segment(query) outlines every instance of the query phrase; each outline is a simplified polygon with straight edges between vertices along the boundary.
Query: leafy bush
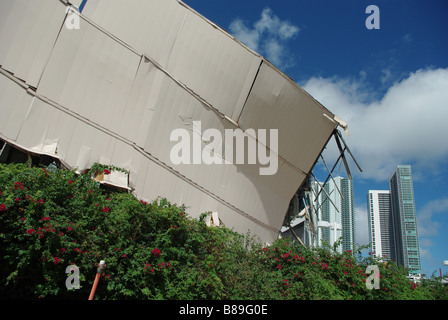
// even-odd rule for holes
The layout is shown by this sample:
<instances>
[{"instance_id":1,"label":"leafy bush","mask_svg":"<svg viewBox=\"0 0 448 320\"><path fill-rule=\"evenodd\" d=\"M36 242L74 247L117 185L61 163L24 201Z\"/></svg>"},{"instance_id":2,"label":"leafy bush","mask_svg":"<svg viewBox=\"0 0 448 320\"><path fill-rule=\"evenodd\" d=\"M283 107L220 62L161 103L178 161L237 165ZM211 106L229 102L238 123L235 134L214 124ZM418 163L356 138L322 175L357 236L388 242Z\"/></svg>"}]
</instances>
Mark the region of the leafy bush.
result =
<instances>
[{"instance_id":1,"label":"leafy bush","mask_svg":"<svg viewBox=\"0 0 448 320\"><path fill-rule=\"evenodd\" d=\"M209 227L205 224L206 212L195 220L188 215L185 207L173 205L165 199L157 199L151 203L146 203L125 192L107 191L87 173L79 175L69 170L30 168L23 164L0 165L0 298L88 299L97 270L96 263L105 259L107 266L102 275L95 295L96 299L289 299L448 299L447 286L437 282L426 282L416 286L406 278L406 270L392 263L382 264L371 256L364 258L359 251L339 253L333 248L307 248L281 239L266 248L251 234L242 235L224 227ZM370 275L365 273L368 265L377 265L380 272L380 289L367 290L366 285ZM73 264L79 268L80 288L67 290L66 281L71 274L65 269ZM119 168L96 165L94 170L103 170L105 174Z\"/></svg>"}]
</instances>

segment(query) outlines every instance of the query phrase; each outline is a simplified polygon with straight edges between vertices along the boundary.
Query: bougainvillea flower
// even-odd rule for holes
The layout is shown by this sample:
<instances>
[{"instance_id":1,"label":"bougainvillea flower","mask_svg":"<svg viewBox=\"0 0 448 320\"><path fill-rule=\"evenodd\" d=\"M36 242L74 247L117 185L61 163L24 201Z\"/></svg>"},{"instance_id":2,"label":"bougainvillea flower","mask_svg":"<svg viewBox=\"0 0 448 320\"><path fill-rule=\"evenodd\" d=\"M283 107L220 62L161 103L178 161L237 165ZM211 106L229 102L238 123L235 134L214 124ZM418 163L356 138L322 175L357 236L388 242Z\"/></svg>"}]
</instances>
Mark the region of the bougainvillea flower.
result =
<instances>
[{"instance_id":1,"label":"bougainvillea flower","mask_svg":"<svg viewBox=\"0 0 448 320\"><path fill-rule=\"evenodd\" d=\"M157 258L161 253L161 251L157 248L156 248L152 250L152 252Z\"/></svg>"},{"instance_id":2,"label":"bougainvillea flower","mask_svg":"<svg viewBox=\"0 0 448 320\"><path fill-rule=\"evenodd\" d=\"M20 182L18 181L14 183L15 190L16 189L24 189L23 184Z\"/></svg>"}]
</instances>

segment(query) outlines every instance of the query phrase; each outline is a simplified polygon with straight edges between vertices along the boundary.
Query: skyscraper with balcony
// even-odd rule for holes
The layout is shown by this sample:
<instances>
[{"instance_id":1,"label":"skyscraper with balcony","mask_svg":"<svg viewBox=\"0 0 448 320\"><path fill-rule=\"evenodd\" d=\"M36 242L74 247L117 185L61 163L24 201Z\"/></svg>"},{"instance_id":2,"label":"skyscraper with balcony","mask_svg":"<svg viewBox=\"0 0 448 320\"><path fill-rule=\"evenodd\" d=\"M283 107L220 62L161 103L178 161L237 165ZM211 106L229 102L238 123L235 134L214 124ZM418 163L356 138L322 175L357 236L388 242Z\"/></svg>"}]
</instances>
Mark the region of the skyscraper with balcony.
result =
<instances>
[{"instance_id":1,"label":"skyscraper with balcony","mask_svg":"<svg viewBox=\"0 0 448 320\"><path fill-rule=\"evenodd\" d=\"M399 165L390 177L389 181L391 198L391 204L392 222L394 231L395 255L397 263L406 267L412 273L421 273L421 266L416 214L412 175L411 166L407 165Z\"/></svg>"},{"instance_id":2,"label":"skyscraper with balcony","mask_svg":"<svg viewBox=\"0 0 448 320\"><path fill-rule=\"evenodd\" d=\"M369 190L367 198L367 202L369 229L369 234L372 251L376 256L380 257L383 261L392 260L409 269L409 273L421 273L421 267L415 205L412 176L411 167L408 165L399 165L389 178L389 190Z\"/></svg>"},{"instance_id":3,"label":"skyscraper with balcony","mask_svg":"<svg viewBox=\"0 0 448 320\"><path fill-rule=\"evenodd\" d=\"M370 240L372 252L383 261L387 261L392 259L395 260L395 247L393 227L390 190L369 190L367 197L368 211L369 238Z\"/></svg>"}]
</instances>

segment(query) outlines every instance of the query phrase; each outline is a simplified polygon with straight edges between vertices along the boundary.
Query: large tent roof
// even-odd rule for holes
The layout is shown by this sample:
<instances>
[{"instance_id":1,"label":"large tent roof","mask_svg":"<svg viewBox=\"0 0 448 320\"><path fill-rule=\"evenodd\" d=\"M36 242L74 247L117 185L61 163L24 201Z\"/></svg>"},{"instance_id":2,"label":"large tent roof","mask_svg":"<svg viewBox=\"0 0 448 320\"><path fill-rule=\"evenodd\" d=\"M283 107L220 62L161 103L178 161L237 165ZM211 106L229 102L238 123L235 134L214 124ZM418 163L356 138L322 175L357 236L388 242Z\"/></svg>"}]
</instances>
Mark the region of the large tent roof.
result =
<instances>
[{"instance_id":1,"label":"large tent roof","mask_svg":"<svg viewBox=\"0 0 448 320\"><path fill-rule=\"evenodd\" d=\"M58 158L70 167L82 170L97 162L118 166L130 171L129 177L112 177L112 183L128 186L138 198L149 200L164 196L174 203L185 204L190 214L197 217L202 212L217 212L221 222L239 232L251 231L265 241L271 241L277 237L291 198L308 175L340 120L271 63L179 0L129 0L124 6L122 0L89 0L80 15L67 10L71 4L79 6L82 0L39 0L39 6L27 0L0 1L0 138L29 152L51 155ZM193 121L200 121L204 130L212 127L222 133L226 129L278 129L278 172L273 175L259 175L258 166L248 164L214 165L174 165L170 159L170 132L181 127L194 134L200 134ZM79 28L73 28L73 24L79 17Z\"/></svg>"}]
</instances>

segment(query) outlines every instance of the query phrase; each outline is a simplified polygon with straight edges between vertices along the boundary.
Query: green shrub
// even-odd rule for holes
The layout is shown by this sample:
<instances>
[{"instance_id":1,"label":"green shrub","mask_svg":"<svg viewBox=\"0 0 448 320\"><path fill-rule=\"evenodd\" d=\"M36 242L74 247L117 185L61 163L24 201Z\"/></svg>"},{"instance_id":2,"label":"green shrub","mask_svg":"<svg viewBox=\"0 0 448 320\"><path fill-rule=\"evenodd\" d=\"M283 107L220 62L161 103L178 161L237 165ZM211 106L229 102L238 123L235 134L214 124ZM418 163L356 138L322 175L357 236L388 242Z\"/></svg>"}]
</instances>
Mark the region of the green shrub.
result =
<instances>
[{"instance_id":1,"label":"green shrub","mask_svg":"<svg viewBox=\"0 0 448 320\"><path fill-rule=\"evenodd\" d=\"M448 299L447 286L437 282L425 282L417 287L406 278L406 270L392 263L383 264L371 257L362 257L359 251L339 253L333 248L308 248L281 239L266 248L252 234L242 235L224 227L209 227L205 224L206 212L195 220L188 215L184 206L177 206L162 198L146 203L125 192L109 191L93 180L88 173L79 175L70 170L37 168L29 168L24 164L0 165L0 298L37 299L88 299L97 270L96 264L103 259L107 265L101 277L94 299L258 299ZM365 281L371 276L365 273L368 265L377 265L381 274L380 289L367 290ZM68 274L66 268L73 265L79 268L80 288L68 290L66 286ZM115 170L119 168L96 165L93 170Z\"/></svg>"}]
</instances>

